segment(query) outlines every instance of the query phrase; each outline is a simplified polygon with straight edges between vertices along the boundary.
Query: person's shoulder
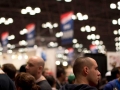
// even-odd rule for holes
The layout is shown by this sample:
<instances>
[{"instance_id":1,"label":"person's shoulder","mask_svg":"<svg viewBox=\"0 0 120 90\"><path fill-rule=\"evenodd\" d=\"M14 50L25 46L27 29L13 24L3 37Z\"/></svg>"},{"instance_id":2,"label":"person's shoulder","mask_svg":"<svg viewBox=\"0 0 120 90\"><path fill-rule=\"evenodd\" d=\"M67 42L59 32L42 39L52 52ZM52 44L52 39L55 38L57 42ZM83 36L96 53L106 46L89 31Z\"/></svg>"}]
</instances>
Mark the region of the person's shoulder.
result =
<instances>
[{"instance_id":1,"label":"person's shoulder","mask_svg":"<svg viewBox=\"0 0 120 90\"><path fill-rule=\"evenodd\" d=\"M113 89L115 86L116 79L114 80L113 80L109 82L105 85L103 90L113 90Z\"/></svg>"}]
</instances>

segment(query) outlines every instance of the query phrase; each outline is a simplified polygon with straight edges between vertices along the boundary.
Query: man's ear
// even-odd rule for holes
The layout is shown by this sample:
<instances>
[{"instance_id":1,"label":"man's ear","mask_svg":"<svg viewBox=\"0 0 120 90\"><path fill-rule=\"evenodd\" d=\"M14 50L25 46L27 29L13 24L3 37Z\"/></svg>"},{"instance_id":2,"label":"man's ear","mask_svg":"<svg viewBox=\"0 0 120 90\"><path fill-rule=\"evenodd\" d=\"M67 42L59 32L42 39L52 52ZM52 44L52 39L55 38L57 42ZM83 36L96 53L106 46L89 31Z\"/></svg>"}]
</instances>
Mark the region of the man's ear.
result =
<instances>
[{"instance_id":1,"label":"man's ear","mask_svg":"<svg viewBox=\"0 0 120 90\"><path fill-rule=\"evenodd\" d=\"M89 69L86 65L83 69L84 73L87 75L89 73Z\"/></svg>"}]
</instances>

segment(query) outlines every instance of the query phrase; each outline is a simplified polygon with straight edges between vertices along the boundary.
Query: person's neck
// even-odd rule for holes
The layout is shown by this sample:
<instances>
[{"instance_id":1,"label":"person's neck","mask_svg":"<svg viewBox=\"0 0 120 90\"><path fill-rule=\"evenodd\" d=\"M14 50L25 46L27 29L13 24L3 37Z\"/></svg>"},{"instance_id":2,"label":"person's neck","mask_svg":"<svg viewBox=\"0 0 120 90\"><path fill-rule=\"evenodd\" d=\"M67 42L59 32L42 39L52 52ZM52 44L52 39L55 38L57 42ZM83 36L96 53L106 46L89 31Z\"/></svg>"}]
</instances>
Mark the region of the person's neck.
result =
<instances>
[{"instance_id":1,"label":"person's neck","mask_svg":"<svg viewBox=\"0 0 120 90\"><path fill-rule=\"evenodd\" d=\"M58 82L61 84L63 84L63 80L61 78L57 78Z\"/></svg>"},{"instance_id":2,"label":"person's neck","mask_svg":"<svg viewBox=\"0 0 120 90\"><path fill-rule=\"evenodd\" d=\"M5 73L0 67L0 74L4 74Z\"/></svg>"},{"instance_id":3,"label":"person's neck","mask_svg":"<svg viewBox=\"0 0 120 90\"><path fill-rule=\"evenodd\" d=\"M89 85L88 80L87 82L86 78L82 77L83 78L76 78L75 83L76 84L85 84Z\"/></svg>"},{"instance_id":4,"label":"person's neck","mask_svg":"<svg viewBox=\"0 0 120 90\"><path fill-rule=\"evenodd\" d=\"M41 81L46 80L44 76L42 74L40 77L36 79L36 83Z\"/></svg>"}]
</instances>

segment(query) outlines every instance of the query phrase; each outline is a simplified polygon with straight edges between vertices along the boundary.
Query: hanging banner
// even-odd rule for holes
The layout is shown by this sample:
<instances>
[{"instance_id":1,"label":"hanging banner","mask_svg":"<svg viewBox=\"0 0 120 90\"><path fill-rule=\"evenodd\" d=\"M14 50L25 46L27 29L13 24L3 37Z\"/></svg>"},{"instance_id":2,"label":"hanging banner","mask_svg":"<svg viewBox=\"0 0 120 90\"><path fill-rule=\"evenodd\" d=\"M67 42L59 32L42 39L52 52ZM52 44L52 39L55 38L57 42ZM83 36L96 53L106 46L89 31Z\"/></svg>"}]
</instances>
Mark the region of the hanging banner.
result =
<instances>
[{"instance_id":1,"label":"hanging banner","mask_svg":"<svg viewBox=\"0 0 120 90\"><path fill-rule=\"evenodd\" d=\"M4 32L3 34L2 32L1 39L3 49L3 53L6 53L7 51L8 38L9 34L8 32Z\"/></svg>"},{"instance_id":2,"label":"hanging banner","mask_svg":"<svg viewBox=\"0 0 120 90\"><path fill-rule=\"evenodd\" d=\"M63 36L61 37L61 41L62 45L69 44L71 44L73 39L73 19L72 18L73 12L70 12L63 14L60 16L61 28L61 32L63 32Z\"/></svg>"},{"instance_id":3,"label":"hanging banner","mask_svg":"<svg viewBox=\"0 0 120 90\"><path fill-rule=\"evenodd\" d=\"M29 47L33 47L35 43L35 24L31 23L32 24L28 24L26 27L27 31L27 46Z\"/></svg>"}]
</instances>

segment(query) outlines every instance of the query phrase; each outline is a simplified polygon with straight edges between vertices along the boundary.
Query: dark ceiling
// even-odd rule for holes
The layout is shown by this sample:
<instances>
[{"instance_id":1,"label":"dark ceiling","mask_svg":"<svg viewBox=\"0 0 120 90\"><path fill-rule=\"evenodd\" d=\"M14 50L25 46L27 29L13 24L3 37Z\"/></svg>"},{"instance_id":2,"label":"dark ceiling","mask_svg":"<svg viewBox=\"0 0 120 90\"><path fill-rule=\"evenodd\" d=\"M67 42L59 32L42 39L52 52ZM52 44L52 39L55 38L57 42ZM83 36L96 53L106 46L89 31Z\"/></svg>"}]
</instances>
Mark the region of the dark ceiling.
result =
<instances>
[{"instance_id":1,"label":"dark ceiling","mask_svg":"<svg viewBox=\"0 0 120 90\"><path fill-rule=\"evenodd\" d=\"M84 49L85 48L89 48L90 43L91 45L91 40L87 40L87 35L89 34L93 34L93 32L88 32L90 33L85 32L81 32L80 29L82 26L91 25L89 26L94 26L96 27L96 31L94 31L94 34L99 34L100 36L100 40L102 40L104 45L105 45L107 51L116 51L115 46L115 42L114 40L116 36L113 33L113 32L116 28L117 30L119 29L119 25L113 25L112 22L113 19L118 19L120 15L119 9L118 11L117 9L111 10L110 8L110 4L112 3L116 3L119 1L117 0L72 0L72 2L66 2L63 0L59 1L53 0L0 0L0 17L11 18L9 17L13 18L14 22L12 24L8 25L0 24L0 34L4 32L5 31L9 31L10 35L13 34L15 35L15 40L8 41L12 44L16 44L21 40L25 39L25 35L21 36L19 33L19 31L23 29L27 24L31 23L35 23L36 25L36 29L37 35L41 36L50 37L55 37L56 32L60 32L60 27L56 28L53 29L53 33L50 33L50 32L49 28L42 28L42 24L48 22L56 23L56 21L59 25L60 21L60 15L66 12L71 11L73 11L75 15L76 14L79 12L83 13L81 14L86 14L89 16L88 20L81 21L77 20L74 20L74 38L75 38L79 41L77 42L83 44ZM24 15L21 14L21 9L28 7L26 6L31 6L32 8L39 7L41 8L41 13L37 14L32 16L28 14ZM57 39L59 43L60 45L60 40L58 39Z\"/></svg>"}]
</instances>

